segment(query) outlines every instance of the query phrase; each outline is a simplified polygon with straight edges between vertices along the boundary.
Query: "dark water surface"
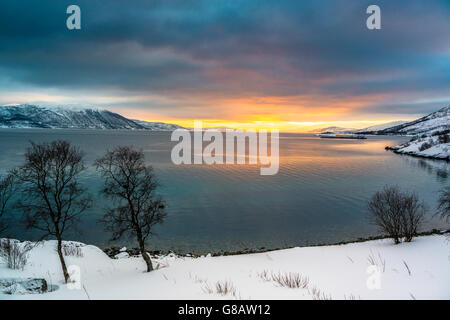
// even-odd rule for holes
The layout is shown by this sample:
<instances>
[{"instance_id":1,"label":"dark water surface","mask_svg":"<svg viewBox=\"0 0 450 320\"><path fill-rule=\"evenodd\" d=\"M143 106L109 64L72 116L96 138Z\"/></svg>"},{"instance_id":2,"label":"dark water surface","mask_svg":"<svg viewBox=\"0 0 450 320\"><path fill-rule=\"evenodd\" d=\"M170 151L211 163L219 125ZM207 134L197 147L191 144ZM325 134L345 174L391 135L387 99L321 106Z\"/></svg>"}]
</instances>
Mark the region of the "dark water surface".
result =
<instances>
[{"instance_id":1,"label":"dark water surface","mask_svg":"<svg viewBox=\"0 0 450 320\"><path fill-rule=\"evenodd\" d=\"M272 248L288 245L301 245L349 240L377 234L376 229L368 223L366 204L371 195L385 185L396 184L401 187L416 191L432 211L436 206L438 191L449 184L450 165L446 162L429 160L397 155L384 150L384 146L397 144L408 139L404 137L370 137L366 140L321 139L312 135L300 134L280 134L280 172L274 176L260 176L258 166L252 165L173 165L170 158L170 152L173 145L168 132L103 131L91 130L62 130L0 129L0 171L6 171L23 162L23 155L30 140L37 142L66 139L82 148L86 154L86 161L90 165L109 148L119 145L131 145L144 149L147 162L154 166L156 174L163 185L160 191L168 203L168 217L164 225L157 228L157 234L149 243L152 249L203 252L265 247ZM95 198L94 207L83 216L81 226L82 234L67 234L65 238L106 246L112 244L107 241L109 236L96 221L104 213L106 204L98 192L102 181L91 166L82 178ZM36 238L39 234L34 231L24 231L18 213L12 213L9 233L14 237L24 239ZM449 227L444 222L433 217L430 212L424 229ZM126 238L119 244L128 244Z\"/></svg>"}]
</instances>

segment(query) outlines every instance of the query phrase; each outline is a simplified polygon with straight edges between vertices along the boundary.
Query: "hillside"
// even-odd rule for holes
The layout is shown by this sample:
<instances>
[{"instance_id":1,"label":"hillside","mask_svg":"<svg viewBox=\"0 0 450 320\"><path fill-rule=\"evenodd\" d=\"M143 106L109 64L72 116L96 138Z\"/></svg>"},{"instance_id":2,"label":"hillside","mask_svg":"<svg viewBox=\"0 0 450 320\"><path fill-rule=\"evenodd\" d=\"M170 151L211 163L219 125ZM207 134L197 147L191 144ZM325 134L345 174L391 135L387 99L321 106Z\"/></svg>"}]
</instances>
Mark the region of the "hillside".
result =
<instances>
[{"instance_id":1,"label":"hillside","mask_svg":"<svg viewBox=\"0 0 450 320\"><path fill-rule=\"evenodd\" d=\"M92 108L81 108L73 109L62 107L44 107L33 105L20 105L18 106L0 106L0 128L43 128L60 129L64 128L83 129L111 129L134 130L173 130L181 127L171 124L158 123L131 120L111 111Z\"/></svg>"},{"instance_id":2,"label":"hillside","mask_svg":"<svg viewBox=\"0 0 450 320\"><path fill-rule=\"evenodd\" d=\"M405 135L419 135L424 134L431 135L436 132L441 131L450 130L450 105L441 109L426 116L410 122L408 122L381 130L368 130L364 133L371 134L390 135L388 134Z\"/></svg>"},{"instance_id":3,"label":"hillside","mask_svg":"<svg viewBox=\"0 0 450 320\"><path fill-rule=\"evenodd\" d=\"M415 136L408 142L400 145L386 147L386 149L394 151L396 153L405 154L428 158L450 160L450 105L435 112L414 121L375 132L378 134L386 134L409 135Z\"/></svg>"},{"instance_id":4,"label":"hillside","mask_svg":"<svg viewBox=\"0 0 450 320\"><path fill-rule=\"evenodd\" d=\"M394 126L398 126L406 123L406 121L391 121L393 122L384 123L377 125L375 125L356 131L358 133L363 132L374 131L378 131L394 127Z\"/></svg>"}]
</instances>

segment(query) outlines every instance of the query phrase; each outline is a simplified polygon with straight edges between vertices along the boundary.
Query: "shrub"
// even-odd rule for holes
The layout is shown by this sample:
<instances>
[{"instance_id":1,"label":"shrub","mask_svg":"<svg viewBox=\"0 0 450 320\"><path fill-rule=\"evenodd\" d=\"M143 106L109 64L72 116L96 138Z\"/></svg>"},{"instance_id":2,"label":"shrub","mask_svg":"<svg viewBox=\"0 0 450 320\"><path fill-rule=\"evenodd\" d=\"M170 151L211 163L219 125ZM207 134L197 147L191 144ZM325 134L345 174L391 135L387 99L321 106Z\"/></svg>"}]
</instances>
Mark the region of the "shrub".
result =
<instances>
[{"instance_id":1,"label":"shrub","mask_svg":"<svg viewBox=\"0 0 450 320\"><path fill-rule=\"evenodd\" d=\"M439 143L443 144L444 143L450 143L450 134L441 134L443 135L439 135L438 139Z\"/></svg>"},{"instance_id":2,"label":"shrub","mask_svg":"<svg viewBox=\"0 0 450 320\"><path fill-rule=\"evenodd\" d=\"M83 257L83 254L82 249L80 245L75 243L63 243L62 248L62 249L64 256Z\"/></svg>"},{"instance_id":3,"label":"shrub","mask_svg":"<svg viewBox=\"0 0 450 320\"><path fill-rule=\"evenodd\" d=\"M429 142L425 142L419 147L419 151L423 151L428 149L432 147L432 144Z\"/></svg>"},{"instance_id":4,"label":"shrub","mask_svg":"<svg viewBox=\"0 0 450 320\"><path fill-rule=\"evenodd\" d=\"M410 243L413 237L417 235L418 230L422 224L425 213L425 208L424 204L420 202L417 195L413 193L402 192L397 186L392 187L386 187L381 191L377 192L371 199L368 204L368 209L372 216L373 222L378 227L398 244L403 240Z\"/></svg>"},{"instance_id":5,"label":"shrub","mask_svg":"<svg viewBox=\"0 0 450 320\"><path fill-rule=\"evenodd\" d=\"M7 267L11 269L19 269L23 270L27 262L28 258L28 254L32 247L32 246L26 243L21 244L18 240L4 239L0 239L0 256L4 259L7 264Z\"/></svg>"}]
</instances>

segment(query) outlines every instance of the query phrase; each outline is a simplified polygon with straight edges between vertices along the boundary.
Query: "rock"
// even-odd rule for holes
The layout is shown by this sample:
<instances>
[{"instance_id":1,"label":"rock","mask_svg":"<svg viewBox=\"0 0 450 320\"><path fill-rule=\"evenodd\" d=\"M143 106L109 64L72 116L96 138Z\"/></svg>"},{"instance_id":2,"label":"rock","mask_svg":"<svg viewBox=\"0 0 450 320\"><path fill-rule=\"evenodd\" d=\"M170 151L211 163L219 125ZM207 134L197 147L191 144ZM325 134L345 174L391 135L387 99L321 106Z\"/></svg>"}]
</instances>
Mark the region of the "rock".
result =
<instances>
[{"instance_id":1,"label":"rock","mask_svg":"<svg viewBox=\"0 0 450 320\"><path fill-rule=\"evenodd\" d=\"M25 279L10 278L6 279L0 279L0 291L7 294L34 294L43 293L47 292L48 288L47 282L45 279L31 278Z\"/></svg>"},{"instance_id":2,"label":"rock","mask_svg":"<svg viewBox=\"0 0 450 320\"><path fill-rule=\"evenodd\" d=\"M23 283L24 287L28 290L26 291L30 291L38 293L42 293L47 292L48 288L48 287L47 283L45 279L31 279Z\"/></svg>"}]
</instances>

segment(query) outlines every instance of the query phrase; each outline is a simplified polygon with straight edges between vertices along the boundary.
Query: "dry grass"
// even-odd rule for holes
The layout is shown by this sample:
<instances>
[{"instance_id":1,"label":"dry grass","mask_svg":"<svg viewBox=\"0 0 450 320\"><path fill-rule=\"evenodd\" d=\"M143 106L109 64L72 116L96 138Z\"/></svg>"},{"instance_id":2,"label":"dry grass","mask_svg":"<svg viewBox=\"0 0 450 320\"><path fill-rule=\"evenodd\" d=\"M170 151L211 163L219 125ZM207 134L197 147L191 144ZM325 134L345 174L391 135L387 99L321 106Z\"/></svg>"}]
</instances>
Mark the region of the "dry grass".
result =
<instances>
[{"instance_id":1,"label":"dry grass","mask_svg":"<svg viewBox=\"0 0 450 320\"><path fill-rule=\"evenodd\" d=\"M227 281L218 281L215 286L216 290L216 294L217 293L221 295L225 295L232 294L233 296L236 294L236 290L231 282Z\"/></svg>"},{"instance_id":2,"label":"dry grass","mask_svg":"<svg viewBox=\"0 0 450 320\"><path fill-rule=\"evenodd\" d=\"M384 260L379 252L378 251L378 255L375 255L371 249L370 254L368 257L368 261L369 265L373 265L377 266L384 274L386 267L386 263L385 258Z\"/></svg>"},{"instance_id":3,"label":"dry grass","mask_svg":"<svg viewBox=\"0 0 450 320\"><path fill-rule=\"evenodd\" d=\"M277 283L281 286L283 287L294 288L300 288L304 289L308 287L309 281L308 277L304 277L298 273L291 272L287 273L283 273L279 272L278 274L272 274L272 280Z\"/></svg>"},{"instance_id":4,"label":"dry grass","mask_svg":"<svg viewBox=\"0 0 450 320\"><path fill-rule=\"evenodd\" d=\"M202 291L207 294L218 294L223 296L230 295L234 297L235 298L240 299L240 294L239 296L238 292L231 281L217 281L214 286L215 287L211 287L207 281L204 281L204 285L202 287Z\"/></svg>"},{"instance_id":5,"label":"dry grass","mask_svg":"<svg viewBox=\"0 0 450 320\"><path fill-rule=\"evenodd\" d=\"M344 300L361 300L360 296L357 297L353 294L349 294L351 295L346 296L348 295L344 295Z\"/></svg>"},{"instance_id":6,"label":"dry grass","mask_svg":"<svg viewBox=\"0 0 450 320\"><path fill-rule=\"evenodd\" d=\"M280 272L275 274L276 273L269 273L266 269L257 275L262 279L267 282L271 281L276 282L279 286L283 287L292 288L299 288L306 289L309 284L309 278L305 277L298 273L294 272L284 273Z\"/></svg>"},{"instance_id":7,"label":"dry grass","mask_svg":"<svg viewBox=\"0 0 450 320\"><path fill-rule=\"evenodd\" d=\"M267 282L272 281L272 279L271 275L267 270L263 270L263 271L257 274L262 280Z\"/></svg>"},{"instance_id":8,"label":"dry grass","mask_svg":"<svg viewBox=\"0 0 450 320\"><path fill-rule=\"evenodd\" d=\"M407 270L409 275L411 276L411 271L407 263L405 263L407 262L403 260L403 262Z\"/></svg>"},{"instance_id":9,"label":"dry grass","mask_svg":"<svg viewBox=\"0 0 450 320\"><path fill-rule=\"evenodd\" d=\"M308 290L309 294L311 295L313 300L332 300L332 299L331 295L326 294L316 287L315 286L309 289Z\"/></svg>"},{"instance_id":10,"label":"dry grass","mask_svg":"<svg viewBox=\"0 0 450 320\"><path fill-rule=\"evenodd\" d=\"M207 294L213 294L214 292L214 291L209 285L206 281L205 283L202 287L202 291Z\"/></svg>"}]
</instances>

